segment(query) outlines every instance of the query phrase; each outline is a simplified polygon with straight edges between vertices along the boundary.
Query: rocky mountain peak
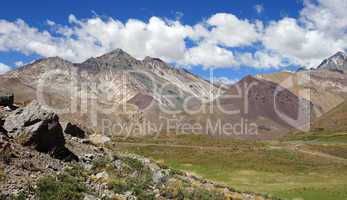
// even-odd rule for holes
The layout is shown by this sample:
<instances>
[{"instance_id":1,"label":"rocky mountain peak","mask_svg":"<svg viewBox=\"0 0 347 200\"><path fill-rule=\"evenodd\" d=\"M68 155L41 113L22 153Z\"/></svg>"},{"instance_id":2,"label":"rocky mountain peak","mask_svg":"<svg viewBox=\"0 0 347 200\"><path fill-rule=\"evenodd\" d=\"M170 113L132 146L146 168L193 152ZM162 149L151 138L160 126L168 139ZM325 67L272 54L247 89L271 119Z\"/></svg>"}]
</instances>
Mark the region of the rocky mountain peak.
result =
<instances>
[{"instance_id":1,"label":"rocky mountain peak","mask_svg":"<svg viewBox=\"0 0 347 200\"><path fill-rule=\"evenodd\" d=\"M63 64L70 63L69 61L63 59L63 58L56 56L54 57L49 57L40 59L32 63L33 64L37 64L50 65L54 64L53 65Z\"/></svg>"},{"instance_id":2,"label":"rocky mountain peak","mask_svg":"<svg viewBox=\"0 0 347 200\"><path fill-rule=\"evenodd\" d=\"M124 58L129 59L136 59L134 58L126 52L119 48L116 49L110 52L105 54L98 58L109 59L120 59Z\"/></svg>"},{"instance_id":3,"label":"rocky mountain peak","mask_svg":"<svg viewBox=\"0 0 347 200\"><path fill-rule=\"evenodd\" d=\"M128 69L132 69L134 65L137 65L141 63L141 62L136 59L121 49L116 49L99 57L95 58L90 58L84 62L83 61L82 65L90 67L97 67L107 68Z\"/></svg>"},{"instance_id":4,"label":"rocky mountain peak","mask_svg":"<svg viewBox=\"0 0 347 200\"><path fill-rule=\"evenodd\" d=\"M317 69L322 69L339 70L347 70L347 56L345 52L340 51L338 52L332 56L326 59L319 65Z\"/></svg>"},{"instance_id":5,"label":"rocky mountain peak","mask_svg":"<svg viewBox=\"0 0 347 200\"><path fill-rule=\"evenodd\" d=\"M171 66L170 66L164 61L159 58L156 58L148 56L144 58L142 62L143 64L153 70L154 69L160 70L167 71L165 72L166 74L168 70L169 71L174 72L178 72L178 70Z\"/></svg>"},{"instance_id":6,"label":"rocky mountain peak","mask_svg":"<svg viewBox=\"0 0 347 200\"><path fill-rule=\"evenodd\" d=\"M159 62L164 63L164 61L159 58L149 57L151 56L146 56L144 60L142 61L145 62Z\"/></svg>"},{"instance_id":7,"label":"rocky mountain peak","mask_svg":"<svg viewBox=\"0 0 347 200\"><path fill-rule=\"evenodd\" d=\"M47 58L43 58L35 61L27 65L22 66L15 70L11 71L6 74L8 76L17 77L17 75L20 75L28 77L29 76L38 78L40 74L52 70L58 70L67 71L71 69L74 65L74 64L60 57L49 57Z\"/></svg>"},{"instance_id":8,"label":"rocky mountain peak","mask_svg":"<svg viewBox=\"0 0 347 200\"><path fill-rule=\"evenodd\" d=\"M332 56L333 57L344 57L342 58L346 57L346 53L341 51L338 51L337 53Z\"/></svg>"},{"instance_id":9,"label":"rocky mountain peak","mask_svg":"<svg viewBox=\"0 0 347 200\"><path fill-rule=\"evenodd\" d=\"M153 67L163 67L167 66L167 63L166 63L162 60L160 58L156 58L148 56L146 56L143 60L142 62L146 65L151 65Z\"/></svg>"},{"instance_id":10,"label":"rocky mountain peak","mask_svg":"<svg viewBox=\"0 0 347 200\"><path fill-rule=\"evenodd\" d=\"M258 82L259 80L256 78L250 75L248 75L246 76L237 83L240 83L245 82L246 83L250 83L254 81Z\"/></svg>"}]
</instances>

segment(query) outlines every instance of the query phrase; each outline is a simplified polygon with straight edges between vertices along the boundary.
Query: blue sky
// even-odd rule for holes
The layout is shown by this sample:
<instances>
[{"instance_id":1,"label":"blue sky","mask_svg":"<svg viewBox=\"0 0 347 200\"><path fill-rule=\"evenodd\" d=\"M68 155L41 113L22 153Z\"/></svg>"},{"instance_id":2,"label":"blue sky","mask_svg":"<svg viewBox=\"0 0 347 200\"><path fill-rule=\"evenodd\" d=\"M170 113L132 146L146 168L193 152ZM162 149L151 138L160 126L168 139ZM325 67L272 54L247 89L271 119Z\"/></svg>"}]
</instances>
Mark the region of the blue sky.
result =
<instances>
[{"instance_id":1,"label":"blue sky","mask_svg":"<svg viewBox=\"0 0 347 200\"><path fill-rule=\"evenodd\" d=\"M83 40L80 32L86 30L79 23L86 23L91 19L101 19L101 22L110 23L110 18L125 25L129 19L135 19L149 25L151 17L157 17L169 26L171 22L165 22L169 20L180 23L172 31L180 30L184 25L193 28L198 24L209 24L204 26L210 35L203 35L202 31L194 31L194 35L198 34L199 40L185 32L183 36L176 36L178 43L183 42L184 48L173 46L169 43L158 50L151 47L147 52L152 56L161 57L165 60L174 64L178 63L187 67L193 72L205 78L209 75L208 69L213 69L215 77L226 77L232 80L237 80L248 74L268 73L284 70L294 70L300 66L311 67L317 64L319 60L335 51L346 49L347 40L335 45L327 44L328 50L311 53L315 48L312 44L317 40L333 41L338 33L327 33L329 28L336 28L319 24L314 12L324 9L332 13L339 9L329 6L328 0L313 0L306 4L300 0L275 1L271 0L223 0L185 1L181 0L171 1L154 0L102 1L91 0L77 1L45 1L41 0L31 1L13 1L2 2L0 9L0 19L3 23L0 27L0 63L13 67L22 63L28 63L37 58L54 55L37 49L37 44L34 49L26 46L25 42L29 43L37 38L42 38L42 42L46 42L64 48L63 44L67 43L67 37L72 40L78 38L79 42ZM118 47L117 42L108 39L103 42L101 35L97 42L105 45L102 50L96 49L94 53L84 54L95 56L113 47ZM245 33L228 25L234 22L236 27L241 23L247 25L245 30L254 29L251 36L240 39ZM220 51L220 58L214 62L206 61L199 61L210 54L209 49ZM294 45L292 49L285 46L293 41L297 41L302 44L301 52L296 52ZM171 52L162 55L158 52L167 50L162 48L176 49L182 51L182 56ZM137 55L138 50L133 49L132 45L123 44L118 46ZM62 35L57 29L64 27L65 34L79 28L72 36ZM7 41L16 38L27 38L21 45ZM54 50L58 56L75 61L73 57ZM253 56L249 57L260 60L256 62L245 61L245 52ZM144 43L145 46L164 43L168 41L159 42L149 39L148 43ZM18 29L15 33L7 30L9 25L14 25ZM77 48L69 46L74 55L81 55L75 52ZM290 60L290 64L284 65L282 60ZM234 35L241 35L232 40L227 39ZM340 0L342 9L345 5L345 0ZM44 31L50 32L50 36L46 38ZM266 57L257 57L257 51ZM332 16L332 20L338 20L338 16ZM36 29L29 35L27 30ZM48 26L47 20L55 23ZM18 24L18 19L23 20L22 24ZM345 31L345 26L337 28ZM228 63L228 58L236 60ZM220 18L227 19L220 23ZM112 45L103 43L111 41ZM294 38L296 32L298 32L298 37ZM310 35L318 35L308 39ZM201 46L205 48L194 49ZM270 40L273 35L274 41ZM80 44L75 41L74 45ZM314 25L309 25L308 21ZM218 31L213 31L214 27ZM169 35L171 30L167 30ZM18 34L15 38L13 34ZM61 38L64 42L59 41Z\"/></svg>"},{"instance_id":2,"label":"blue sky","mask_svg":"<svg viewBox=\"0 0 347 200\"><path fill-rule=\"evenodd\" d=\"M33 25L40 26L44 23L47 18L62 24L67 23L67 18L69 14L73 14L80 18L89 18L94 11L99 15L110 16L125 21L130 18L134 18L146 20L153 16L172 18L176 17L176 12L183 13L182 21L189 24L193 24L216 13L223 12L232 13L241 18L273 20L279 19L285 15L296 17L302 7L302 3L297 0L278 1L270 0L204 0L206 1L191 0L187 1L183 0L168 1L156 0L130 0L121 2L112 0L105 0L101 1L93 0L81 0L69 1L65 0L50 2L42 0L35 0L34 2L13 0L15 1L11 1L3 2L0 10L2 19L13 20L20 18ZM255 12L254 7L257 3L264 6L265 12L260 15Z\"/></svg>"}]
</instances>

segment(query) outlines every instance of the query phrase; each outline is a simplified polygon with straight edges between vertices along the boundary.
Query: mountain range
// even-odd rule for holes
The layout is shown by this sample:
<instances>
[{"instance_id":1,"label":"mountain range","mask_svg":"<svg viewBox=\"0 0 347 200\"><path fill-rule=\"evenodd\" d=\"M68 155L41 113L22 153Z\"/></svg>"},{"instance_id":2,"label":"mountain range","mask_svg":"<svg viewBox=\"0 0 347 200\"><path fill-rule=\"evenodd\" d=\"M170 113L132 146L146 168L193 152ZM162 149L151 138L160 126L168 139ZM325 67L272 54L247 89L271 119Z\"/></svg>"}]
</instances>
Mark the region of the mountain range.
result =
<instances>
[{"instance_id":1,"label":"mountain range","mask_svg":"<svg viewBox=\"0 0 347 200\"><path fill-rule=\"evenodd\" d=\"M133 134L137 135L148 134L143 128L147 123L159 127L151 133L166 132L195 132L192 127L197 124L202 125L198 131L214 135L227 134L222 130L213 130L209 124L214 126L227 124L238 125L240 129L253 124L257 125L257 135L233 134L235 137L267 139L280 137L291 131L303 129L345 101L347 97L347 76L344 72L347 68L347 56L342 51L325 60L316 69L293 72L282 72L246 77L233 85L220 87L195 75L184 69L176 68L157 58L148 57L139 61L119 48L102 56L88 59L81 63L72 63L61 58L55 57L41 59L0 76L0 91L14 94L16 104L25 105L32 100L36 99L59 111L62 122L73 122L92 130L100 132L109 132L115 134ZM111 129L110 124L115 125L118 129ZM175 126L166 122L174 120ZM179 127L190 124L189 128ZM106 121L108 129L105 128Z\"/></svg>"}]
</instances>

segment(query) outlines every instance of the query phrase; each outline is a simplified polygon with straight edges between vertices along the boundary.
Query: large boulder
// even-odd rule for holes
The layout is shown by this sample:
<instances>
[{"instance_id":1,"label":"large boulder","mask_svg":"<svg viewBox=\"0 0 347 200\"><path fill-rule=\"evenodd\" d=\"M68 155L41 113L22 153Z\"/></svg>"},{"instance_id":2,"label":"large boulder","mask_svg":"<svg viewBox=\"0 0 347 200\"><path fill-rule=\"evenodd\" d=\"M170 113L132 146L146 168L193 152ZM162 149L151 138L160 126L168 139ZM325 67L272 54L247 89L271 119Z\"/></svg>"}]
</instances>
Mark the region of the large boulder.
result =
<instances>
[{"instance_id":1,"label":"large boulder","mask_svg":"<svg viewBox=\"0 0 347 200\"><path fill-rule=\"evenodd\" d=\"M64 131L65 133L74 137L83 138L85 137L85 131L80 128L80 127L76 125L71 123L67 123L66 127Z\"/></svg>"},{"instance_id":2,"label":"large boulder","mask_svg":"<svg viewBox=\"0 0 347 200\"><path fill-rule=\"evenodd\" d=\"M27 106L23 108L18 109L9 114L4 123L4 128L8 131L8 135L13 138L19 143L25 146L32 146L37 150L41 152L51 152L64 147L65 141L62 128L59 122L59 118L54 112L44 109L38 102L34 101Z\"/></svg>"},{"instance_id":3,"label":"large boulder","mask_svg":"<svg viewBox=\"0 0 347 200\"><path fill-rule=\"evenodd\" d=\"M0 91L0 106L12 106L14 102L14 95L12 94L5 93Z\"/></svg>"}]
</instances>

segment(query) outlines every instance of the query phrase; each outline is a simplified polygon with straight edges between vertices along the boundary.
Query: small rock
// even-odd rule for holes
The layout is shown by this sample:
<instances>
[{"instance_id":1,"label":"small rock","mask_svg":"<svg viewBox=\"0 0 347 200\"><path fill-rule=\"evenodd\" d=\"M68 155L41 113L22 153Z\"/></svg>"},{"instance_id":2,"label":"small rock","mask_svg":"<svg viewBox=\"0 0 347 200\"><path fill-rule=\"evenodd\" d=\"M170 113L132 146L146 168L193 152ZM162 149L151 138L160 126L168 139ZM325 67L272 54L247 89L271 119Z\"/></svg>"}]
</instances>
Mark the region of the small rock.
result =
<instances>
[{"instance_id":1,"label":"small rock","mask_svg":"<svg viewBox=\"0 0 347 200\"><path fill-rule=\"evenodd\" d=\"M159 184L165 183L168 180L169 174L168 170L160 169L162 170L158 170L153 173L152 179L154 183Z\"/></svg>"},{"instance_id":2,"label":"small rock","mask_svg":"<svg viewBox=\"0 0 347 200\"><path fill-rule=\"evenodd\" d=\"M109 190L107 190L103 191L103 194L101 195L102 199L112 199L116 198L116 194L113 192Z\"/></svg>"},{"instance_id":3,"label":"small rock","mask_svg":"<svg viewBox=\"0 0 347 200\"><path fill-rule=\"evenodd\" d=\"M120 194L116 194L114 198L116 200L127 200L127 197L126 199L125 195Z\"/></svg>"},{"instance_id":4,"label":"small rock","mask_svg":"<svg viewBox=\"0 0 347 200\"><path fill-rule=\"evenodd\" d=\"M122 169L124 164L122 160L116 160L112 162L113 167L114 167L119 170Z\"/></svg>"},{"instance_id":5,"label":"small rock","mask_svg":"<svg viewBox=\"0 0 347 200\"><path fill-rule=\"evenodd\" d=\"M83 139L85 136L85 130L84 132L81 128L74 124L70 123L68 123L65 128L64 133L71 135L71 136Z\"/></svg>"},{"instance_id":6,"label":"small rock","mask_svg":"<svg viewBox=\"0 0 347 200\"><path fill-rule=\"evenodd\" d=\"M48 169L52 169L54 171L58 171L58 168L56 166L49 164L45 167Z\"/></svg>"},{"instance_id":7,"label":"small rock","mask_svg":"<svg viewBox=\"0 0 347 200\"><path fill-rule=\"evenodd\" d=\"M211 191L214 187L215 186L211 183L204 183L203 186L205 189Z\"/></svg>"},{"instance_id":8,"label":"small rock","mask_svg":"<svg viewBox=\"0 0 347 200\"><path fill-rule=\"evenodd\" d=\"M137 197L133 195L132 196L132 192L128 191L124 193L125 198L128 200L137 200Z\"/></svg>"},{"instance_id":9,"label":"small rock","mask_svg":"<svg viewBox=\"0 0 347 200\"><path fill-rule=\"evenodd\" d=\"M89 139L83 139L79 141L83 144L90 144L91 143Z\"/></svg>"},{"instance_id":10,"label":"small rock","mask_svg":"<svg viewBox=\"0 0 347 200\"><path fill-rule=\"evenodd\" d=\"M91 161L92 160L94 159L94 155L92 154L88 154L84 155L84 157Z\"/></svg>"},{"instance_id":11,"label":"small rock","mask_svg":"<svg viewBox=\"0 0 347 200\"><path fill-rule=\"evenodd\" d=\"M100 199L92 195L87 194L84 196L84 200L100 200Z\"/></svg>"},{"instance_id":12,"label":"small rock","mask_svg":"<svg viewBox=\"0 0 347 200\"><path fill-rule=\"evenodd\" d=\"M109 174L107 172L103 171L104 172L101 172L95 175L95 178L99 180L105 180L109 179Z\"/></svg>"},{"instance_id":13,"label":"small rock","mask_svg":"<svg viewBox=\"0 0 347 200\"><path fill-rule=\"evenodd\" d=\"M87 169L93 168L92 167L92 162L94 159L94 155L92 154L87 154L85 155L80 157L80 159L82 162L83 166Z\"/></svg>"},{"instance_id":14,"label":"small rock","mask_svg":"<svg viewBox=\"0 0 347 200\"><path fill-rule=\"evenodd\" d=\"M96 145L100 145L105 144L110 141L110 138L106 136L99 134L94 134L90 136L89 139L92 144Z\"/></svg>"}]
</instances>

